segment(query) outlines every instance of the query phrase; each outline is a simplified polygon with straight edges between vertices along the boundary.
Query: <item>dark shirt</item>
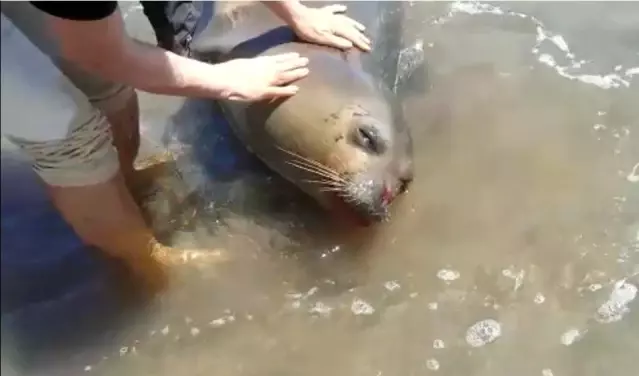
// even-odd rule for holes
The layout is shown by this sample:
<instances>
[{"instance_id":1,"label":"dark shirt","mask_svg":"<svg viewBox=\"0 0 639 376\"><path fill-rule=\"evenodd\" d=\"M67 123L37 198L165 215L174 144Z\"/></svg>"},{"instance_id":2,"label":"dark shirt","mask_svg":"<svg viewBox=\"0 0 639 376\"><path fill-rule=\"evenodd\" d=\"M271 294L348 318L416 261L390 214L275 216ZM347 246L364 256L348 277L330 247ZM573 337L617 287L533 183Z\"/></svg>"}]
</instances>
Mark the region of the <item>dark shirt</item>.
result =
<instances>
[{"instance_id":1,"label":"dark shirt","mask_svg":"<svg viewBox=\"0 0 639 376\"><path fill-rule=\"evenodd\" d=\"M184 56L190 56L190 43L198 21L200 17L200 10L190 1L140 1L144 12L151 24L156 36L159 46ZM52 16L68 20L81 21L97 21L111 16L118 8L118 1L32 1L31 4L38 9Z\"/></svg>"},{"instance_id":2,"label":"dark shirt","mask_svg":"<svg viewBox=\"0 0 639 376\"><path fill-rule=\"evenodd\" d=\"M113 14L116 10L118 6L117 1L32 1L31 4L40 10L50 15L64 19L80 21L90 21L103 19Z\"/></svg>"}]
</instances>

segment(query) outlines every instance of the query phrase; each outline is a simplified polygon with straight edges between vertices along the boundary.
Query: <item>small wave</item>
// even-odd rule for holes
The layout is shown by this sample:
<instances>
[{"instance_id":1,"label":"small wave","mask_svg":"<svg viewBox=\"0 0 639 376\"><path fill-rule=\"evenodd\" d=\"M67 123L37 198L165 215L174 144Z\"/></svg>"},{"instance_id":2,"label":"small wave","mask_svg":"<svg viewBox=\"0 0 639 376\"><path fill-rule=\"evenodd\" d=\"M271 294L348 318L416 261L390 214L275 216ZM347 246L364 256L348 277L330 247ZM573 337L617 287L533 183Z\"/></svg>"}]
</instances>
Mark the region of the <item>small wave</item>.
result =
<instances>
[{"instance_id":1,"label":"small wave","mask_svg":"<svg viewBox=\"0 0 639 376\"><path fill-rule=\"evenodd\" d=\"M580 74L576 71L590 62L577 59L563 36L548 30L540 20L533 16L513 11L506 11L496 6L475 1L458 1L450 5L450 10L448 14L435 20L435 24L445 23L455 15L461 13L473 15L480 14L489 14L515 17L529 20L536 25L536 42L531 51L540 63L552 68L562 77L606 89L625 87L630 87L633 76L639 75L639 67L631 67L622 72L623 68L620 64L614 72L606 74ZM541 53L540 48L546 44L551 44L564 54L567 64L561 66L555 57L547 53Z\"/></svg>"}]
</instances>

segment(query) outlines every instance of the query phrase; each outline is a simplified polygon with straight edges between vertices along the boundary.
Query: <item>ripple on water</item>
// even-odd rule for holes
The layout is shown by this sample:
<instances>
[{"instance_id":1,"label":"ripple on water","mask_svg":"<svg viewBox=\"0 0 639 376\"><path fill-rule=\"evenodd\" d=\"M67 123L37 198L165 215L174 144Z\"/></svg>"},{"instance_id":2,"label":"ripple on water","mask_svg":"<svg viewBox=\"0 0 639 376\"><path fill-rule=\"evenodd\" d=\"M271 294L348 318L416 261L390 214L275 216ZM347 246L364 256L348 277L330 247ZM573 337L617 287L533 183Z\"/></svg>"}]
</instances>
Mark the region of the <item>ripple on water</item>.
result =
<instances>
[{"instance_id":1,"label":"ripple on water","mask_svg":"<svg viewBox=\"0 0 639 376\"><path fill-rule=\"evenodd\" d=\"M485 319L474 324L466 331L466 342L472 347L481 347L494 341L501 336L502 332L500 323L492 319Z\"/></svg>"},{"instance_id":2,"label":"ripple on water","mask_svg":"<svg viewBox=\"0 0 639 376\"><path fill-rule=\"evenodd\" d=\"M515 17L528 20L536 26L536 42L531 52L536 56L539 62L555 70L558 75L567 79L578 81L585 84L596 86L603 89L611 89L625 87L630 87L633 76L639 74L639 67L630 67L624 68L621 64L617 64L612 72L605 74L587 74L578 71L591 61L577 59L576 55L571 50L564 37L547 29L543 23L535 17L514 11L505 11L497 6L489 4L483 4L476 1L456 1L451 5L450 12L445 16L433 21L433 24L442 24L451 19L455 14L464 13L473 15L478 14L491 14L501 16ZM560 65L555 57L548 53L542 53L541 49L545 46L559 50L567 61L567 65Z\"/></svg>"}]
</instances>

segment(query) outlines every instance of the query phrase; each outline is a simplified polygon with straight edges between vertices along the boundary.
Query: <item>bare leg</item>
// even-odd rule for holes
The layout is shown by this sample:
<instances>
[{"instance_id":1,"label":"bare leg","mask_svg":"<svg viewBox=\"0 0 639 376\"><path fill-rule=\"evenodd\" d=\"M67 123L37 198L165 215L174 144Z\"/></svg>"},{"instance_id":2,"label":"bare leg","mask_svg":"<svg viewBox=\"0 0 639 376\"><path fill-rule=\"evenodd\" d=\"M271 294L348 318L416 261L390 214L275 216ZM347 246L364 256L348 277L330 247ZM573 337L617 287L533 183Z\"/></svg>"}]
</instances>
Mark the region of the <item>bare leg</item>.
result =
<instances>
[{"instance_id":1,"label":"bare leg","mask_svg":"<svg viewBox=\"0 0 639 376\"><path fill-rule=\"evenodd\" d=\"M160 244L153 235L131 193L129 187L137 184L133 164L139 143L137 98L132 97L123 109L109 116L113 124L109 133L109 123L102 116L86 115L87 122L78 126L66 140L41 143L19 143L34 160L36 168L45 181L53 203L65 219L84 242L101 250L104 254L121 260L132 273L136 283L141 285L151 292L157 292L166 287L168 280L167 265L183 263L194 256L204 255L219 261L219 254L188 251L190 257L184 257L184 252L177 252ZM110 145L112 135L116 152Z\"/></svg>"},{"instance_id":2,"label":"bare leg","mask_svg":"<svg viewBox=\"0 0 639 376\"><path fill-rule=\"evenodd\" d=\"M117 150L121 172L130 191L133 195L136 202L140 204L143 198L145 192L150 186L155 178L166 172L166 163L168 158L163 158L156 163L142 170L136 170L134 164L139 152L140 144L139 107L138 97L135 93L127 102L121 110L111 112L106 115L111 125L111 129L113 138L113 143Z\"/></svg>"},{"instance_id":3,"label":"bare leg","mask_svg":"<svg viewBox=\"0 0 639 376\"><path fill-rule=\"evenodd\" d=\"M139 108L138 98L135 93L119 111L112 111L107 115L111 128L114 145L117 149L121 173L128 189L126 201L132 200L136 205L135 211L137 216L143 218L146 226L147 237L153 245L153 254L164 264L183 263L193 258L222 260L218 252L189 249L174 249L160 244L152 234L149 224L153 222L151 218L157 213L140 210L140 206L145 199L145 195L156 181L168 174L173 173L172 159L168 153L142 161L143 166L140 170L135 168L135 161L139 151L140 143ZM163 189L171 189L175 187L167 187ZM169 191L169 196L173 196ZM128 211L133 213L132 209Z\"/></svg>"},{"instance_id":4,"label":"bare leg","mask_svg":"<svg viewBox=\"0 0 639 376\"><path fill-rule=\"evenodd\" d=\"M98 248L108 255L122 261L132 273L134 278L151 292L157 292L167 285L167 271L165 267L179 259L178 255L159 243L146 223L140 210L131 193L131 189L138 184L133 166L133 162L137 155L139 145L138 108L137 96L133 95L122 109L108 116L114 145L118 151L119 171L116 175L106 181L97 184L68 186L57 186L50 183L47 187L53 202L61 214L84 242Z\"/></svg>"},{"instance_id":5,"label":"bare leg","mask_svg":"<svg viewBox=\"0 0 639 376\"><path fill-rule=\"evenodd\" d=\"M166 264L166 256L144 221L140 212L126 186L122 176L119 172L116 176L104 183L75 187L65 187L47 186L54 204L65 219L85 243L97 247L108 255L124 262L127 267L140 282L151 291L155 292L164 288L167 282L167 274L163 264Z\"/></svg>"},{"instance_id":6,"label":"bare leg","mask_svg":"<svg viewBox=\"0 0 639 376\"><path fill-rule=\"evenodd\" d=\"M110 124L113 138L113 143L117 150L120 164L120 169L127 183L131 189L135 188L134 180L134 162L138 154L140 145L139 108L138 96L135 92L121 110L105 114Z\"/></svg>"}]
</instances>

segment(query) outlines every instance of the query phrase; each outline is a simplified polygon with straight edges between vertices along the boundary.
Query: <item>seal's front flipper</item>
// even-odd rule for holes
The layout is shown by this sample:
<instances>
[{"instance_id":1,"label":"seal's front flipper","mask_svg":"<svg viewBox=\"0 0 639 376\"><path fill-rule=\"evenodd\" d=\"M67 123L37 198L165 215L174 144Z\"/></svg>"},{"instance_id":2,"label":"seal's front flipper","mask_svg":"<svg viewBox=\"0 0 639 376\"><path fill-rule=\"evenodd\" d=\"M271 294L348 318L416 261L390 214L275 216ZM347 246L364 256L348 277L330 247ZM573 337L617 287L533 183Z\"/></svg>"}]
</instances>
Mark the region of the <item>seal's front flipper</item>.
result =
<instances>
[{"instance_id":1,"label":"seal's front flipper","mask_svg":"<svg viewBox=\"0 0 639 376\"><path fill-rule=\"evenodd\" d=\"M429 85L427 66L424 56L423 41L419 40L412 45L401 50L398 55L395 81L392 89L395 94L401 97L411 94L423 94L427 89Z\"/></svg>"}]
</instances>

